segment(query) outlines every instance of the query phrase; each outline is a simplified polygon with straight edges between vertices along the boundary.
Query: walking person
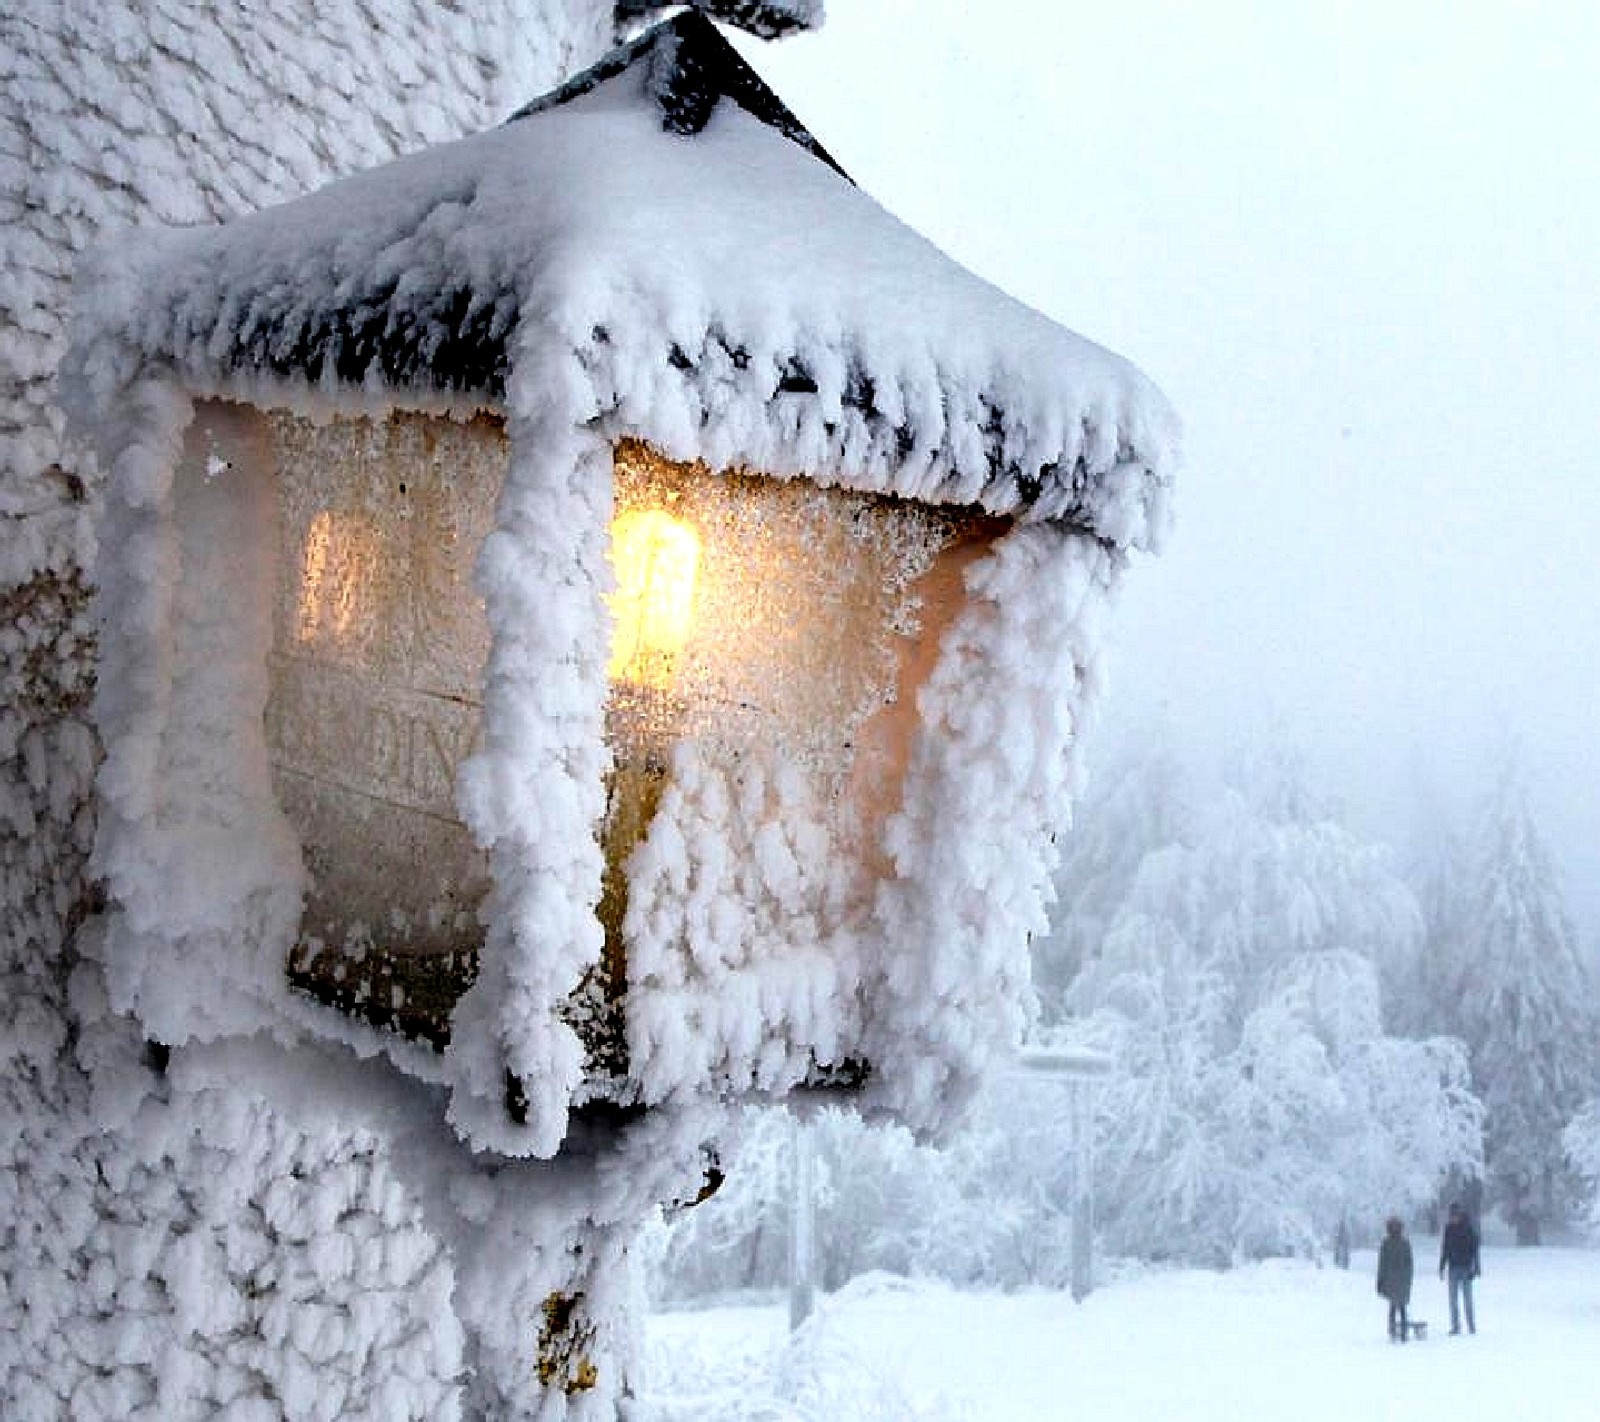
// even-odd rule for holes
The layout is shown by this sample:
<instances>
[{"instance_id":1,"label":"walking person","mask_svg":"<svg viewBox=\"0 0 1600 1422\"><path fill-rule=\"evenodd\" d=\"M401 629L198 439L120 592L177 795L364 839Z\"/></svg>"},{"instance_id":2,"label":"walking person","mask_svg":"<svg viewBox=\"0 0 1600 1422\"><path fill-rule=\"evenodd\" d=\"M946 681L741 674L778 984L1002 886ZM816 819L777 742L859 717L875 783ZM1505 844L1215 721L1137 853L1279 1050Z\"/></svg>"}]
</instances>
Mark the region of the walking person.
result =
<instances>
[{"instance_id":1,"label":"walking person","mask_svg":"<svg viewBox=\"0 0 1600 1422\"><path fill-rule=\"evenodd\" d=\"M1376 1287L1378 1294L1388 1301L1388 1329L1391 1342L1407 1342L1409 1332L1407 1312L1414 1274L1413 1251L1409 1240L1405 1235L1402 1221L1397 1217L1389 1217L1386 1226L1386 1234L1379 1251Z\"/></svg>"},{"instance_id":2,"label":"walking person","mask_svg":"<svg viewBox=\"0 0 1600 1422\"><path fill-rule=\"evenodd\" d=\"M1448 1292L1452 1335L1460 1334L1463 1311L1468 1332L1476 1334L1473 1298L1473 1282L1480 1274L1480 1242L1478 1234L1459 1202L1449 1206L1448 1219L1441 1238L1439 1273L1442 1280L1448 1276Z\"/></svg>"}]
</instances>

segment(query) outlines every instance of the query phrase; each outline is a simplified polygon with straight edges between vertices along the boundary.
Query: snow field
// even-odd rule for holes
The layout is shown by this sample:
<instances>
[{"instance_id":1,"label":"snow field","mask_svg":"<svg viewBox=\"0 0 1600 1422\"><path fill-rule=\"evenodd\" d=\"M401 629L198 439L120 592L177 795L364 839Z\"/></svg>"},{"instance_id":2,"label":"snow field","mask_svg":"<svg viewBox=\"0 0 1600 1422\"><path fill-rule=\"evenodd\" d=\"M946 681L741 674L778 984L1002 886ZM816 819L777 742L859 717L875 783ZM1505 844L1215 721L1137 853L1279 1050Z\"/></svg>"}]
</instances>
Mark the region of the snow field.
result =
<instances>
[{"instance_id":1,"label":"snow field","mask_svg":"<svg viewBox=\"0 0 1600 1422\"><path fill-rule=\"evenodd\" d=\"M1445 1287L1436 1279L1437 1239L1415 1237L1419 1269L1412 1314L1430 1323L1428 1340L1400 1347L1387 1342L1383 1304L1374 1293L1375 1252L1358 1250L1349 1271L1278 1260L1226 1272L1141 1273L1110 1283L1077 1306L1066 1293L1037 1290L1003 1294L958 1291L942 1284L868 1275L821 1301L816 1315L791 1340L784 1304L656 1314L650 1318L645 1396L661 1422L1050 1422L1072 1418L1106 1422L1314 1422L1536 1419L1540 1422L1591 1422L1600 1412L1600 1253L1588 1248L1486 1249L1478 1296L1479 1336L1450 1338Z\"/></svg>"}]
</instances>

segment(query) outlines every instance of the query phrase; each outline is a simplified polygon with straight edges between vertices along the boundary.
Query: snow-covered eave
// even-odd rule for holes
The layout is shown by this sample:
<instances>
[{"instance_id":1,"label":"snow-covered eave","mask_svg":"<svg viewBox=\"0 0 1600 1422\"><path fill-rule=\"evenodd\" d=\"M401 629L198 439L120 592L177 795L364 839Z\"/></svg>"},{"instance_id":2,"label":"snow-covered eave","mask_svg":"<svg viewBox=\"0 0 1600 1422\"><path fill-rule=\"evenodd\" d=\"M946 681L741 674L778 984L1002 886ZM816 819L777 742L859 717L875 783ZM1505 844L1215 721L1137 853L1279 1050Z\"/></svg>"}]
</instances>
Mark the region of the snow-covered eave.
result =
<instances>
[{"instance_id":1,"label":"snow-covered eave","mask_svg":"<svg viewBox=\"0 0 1600 1422\"><path fill-rule=\"evenodd\" d=\"M586 420L610 434L643 436L673 455L937 502L980 505L999 515L1080 524L1119 547L1158 548L1178 446L1178 424L1161 393L1132 365L974 277L811 154L729 102L692 138L661 131L660 113L626 73L580 98L453 145L412 156L223 227L120 234L84 265L68 385L93 373L101 398L151 365L169 368L194 392L238 391L259 399L438 409L505 407L516 364L560 375Z\"/></svg>"},{"instance_id":2,"label":"snow-covered eave","mask_svg":"<svg viewBox=\"0 0 1600 1422\"><path fill-rule=\"evenodd\" d=\"M713 468L744 467L933 504L977 506L994 515L1075 525L1120 548L1158 549L1168 523L1175 445L1164 402L1133 368L1117 361L1127 379L1098 382L1089 390L1054 391L1037 372L1004 367L977 374L926 345L911 359L874 360L869 336L850 332L766 349L714 327L691 349L672 341L663 352L649 335L632 350L601 323L575 353L593 388L597 423L608 433L644 436L674 459L703 461Z\"/></svg>"},{"instance_id":3,"label":"snow-covered eave","mask_svg":"<svg viewBox=\"0 0 1600 1422\"><path fill-rule=\"evenodd\" d=\"M790 477L937 504L978 506L995 515L1070 525L1118 547L1158 550L1169 520L1170 458L1148 459L1125 438L1138 413L1125 408L1088 411L1064 425L1057 410L1011 416L993 397L955 381L889 391L898 419L880 407L879 384L861 362L797 351L756 362L725 332L711 331L693 352L670 340L643 355L621 355L607 328L596 325L586 343L558 351L588 390L589 423L610 438L643 438L673 458ZM173 330L158 342L95 337L77 344L63 371L63 400L75 420L91 422L107 391L91 389L87 370L114 371L122 388L150 378L173 382L195 398L227 399L323 420L336 412L380 416L395 408L464 419L484 411L505 414L513 348L527 349L503 314L514 300L480 304L452 301L479 334L443 342L418 339L414 328L330 322L269 338L258 324L230 345L227 331ZM1029 438L1039 424L1058 429L1052 441ZM836 372L830 389L819 384L814 365ZM110 361L95 361L90 351L114 349Z\"/></svg>"}]
</instances>

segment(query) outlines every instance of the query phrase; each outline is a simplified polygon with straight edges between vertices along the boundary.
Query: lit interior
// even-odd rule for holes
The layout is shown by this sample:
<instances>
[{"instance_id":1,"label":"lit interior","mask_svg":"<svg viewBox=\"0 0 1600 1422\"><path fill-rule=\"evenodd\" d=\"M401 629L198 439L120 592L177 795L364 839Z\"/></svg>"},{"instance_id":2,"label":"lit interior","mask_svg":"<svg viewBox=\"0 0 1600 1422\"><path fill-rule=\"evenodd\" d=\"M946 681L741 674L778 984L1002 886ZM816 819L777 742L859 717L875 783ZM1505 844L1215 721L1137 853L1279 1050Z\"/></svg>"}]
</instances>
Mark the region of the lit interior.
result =
<instances>
[{"instance_id":1,"label":"lit interior","mask_svg":"<svg viewBox=\"0 0 1600 1422\"><path fill-rule=\"evenodd\" d=\"M448 1032L451 1004L475 971L490 880L488 859L458 815L458 768L478 739L491 632L482 600L472 592L471 565L492 529L510 458L503 426L488 417L468 423L417 416L310 423L288 415L270 417L280 545L294 552L278 564L266 729L275 793L302 846L308 881L295 983L374 1022L438 1043ZM784 804L802 805L822 854L868 881L891 868L879 862L880 825L896 804L917 722L917 693L965 593L963 569L993 538L992 523L959 512L669 460L639 441L623 440L614 448L615 516L609 532L613 580L605 733L611 757L602 841L606 864L599 906L606 947L572 1014L597 1073L615 1074L627 1058L618 1003L632 990L623 936L632 852L657 818L681 752L698 774L756 788L783 785ZM837 895L841 913L856 900L855 889Z\"/></svg>"},{"instance_id":2,"label":"lit interior","mask_svg":"<svg viewBox=\"0 0 1600 1422\"><path fill-rule=\"evenodd\" d=\"M611 681L663 690L670 688L678 659L689 638L693 622L694 602L701 550L700 538L689 523L657 508L624 511L612 522L611 549L617 588L608 600L616 623L608 672Z\"/></svg>"},{"instance_id":3,"label":"lit interior","mask_svg":"<svg viewBox=\"0 0 1600 1422\"><path fill-rule=\"evenodd\" d=\"M366 587L370 584L378 557L379 538L376 528L366 520L324 509L312 519L304 543L296 621L296 636L299 643L342 642L348 640L356 628Z\"/></svg>"}]
</instances>

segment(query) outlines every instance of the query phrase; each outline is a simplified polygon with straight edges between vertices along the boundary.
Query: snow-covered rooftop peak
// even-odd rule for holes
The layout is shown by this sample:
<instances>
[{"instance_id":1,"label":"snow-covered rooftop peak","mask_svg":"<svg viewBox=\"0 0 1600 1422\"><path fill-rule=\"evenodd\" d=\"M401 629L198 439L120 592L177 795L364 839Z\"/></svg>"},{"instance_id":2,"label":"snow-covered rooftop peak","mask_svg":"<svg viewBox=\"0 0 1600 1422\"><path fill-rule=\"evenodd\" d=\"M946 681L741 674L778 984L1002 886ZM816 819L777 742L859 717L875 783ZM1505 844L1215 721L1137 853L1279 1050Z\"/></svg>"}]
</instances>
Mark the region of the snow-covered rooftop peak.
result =
<instances>
[{"instance_id":1,"label":"snow-covered rooftop peak","mask_svg":"<svg viewBox=\"0 0 1600 1422\"><path fill-rule=\"evenodd\" d=\"M630 43L621 45L594 65L519 110L512 122L558 107L626 73L635 88L642 74L645 92L660 109L664 129L689 137L703 130L721 100L729 100L847 177L842 168L711 23L695 10L686 10L671 20L654 27Z\"/></svg>"}]
</instances>

